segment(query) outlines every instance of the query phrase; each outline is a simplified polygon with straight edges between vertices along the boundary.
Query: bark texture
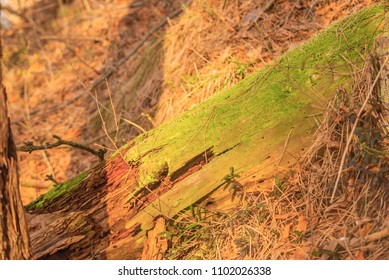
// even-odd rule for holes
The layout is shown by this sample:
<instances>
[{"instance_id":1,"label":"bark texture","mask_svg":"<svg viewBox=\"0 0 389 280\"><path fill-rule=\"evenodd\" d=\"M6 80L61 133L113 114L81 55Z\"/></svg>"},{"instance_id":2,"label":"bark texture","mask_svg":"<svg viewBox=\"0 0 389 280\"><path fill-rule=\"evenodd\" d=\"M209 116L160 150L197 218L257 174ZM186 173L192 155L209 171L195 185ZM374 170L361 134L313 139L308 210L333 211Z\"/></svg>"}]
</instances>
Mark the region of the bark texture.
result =
<instances>
[{"instance_id":1,"label":"bark texture","mask_svg":"<svg viewBox=\"0 0 389 280\"><path fill-rule=\"evenodd\" d=\"M17 160L15 145L13 141L7 109L7 98L5 88L1 86L0 99L0 205L0 260L9 259L13 260L22 259L29 259L31 255L29 238L24 214L24 210L20 196Z\"/></svg>"},{"instance_id":2,"label":"bark texture","mask_svg":"<svg viewBox=\"0 0 389 280\"><path fill-rule=\"evenodd\" d=\"M13 260L22 259L29 259L31 256L31 252L26 220L20 194L16 148L13 140L7 108L7 96L5 88L2 83L2 39L0 35L0 260L9 259Z\"/></svg>"}]
</instances>

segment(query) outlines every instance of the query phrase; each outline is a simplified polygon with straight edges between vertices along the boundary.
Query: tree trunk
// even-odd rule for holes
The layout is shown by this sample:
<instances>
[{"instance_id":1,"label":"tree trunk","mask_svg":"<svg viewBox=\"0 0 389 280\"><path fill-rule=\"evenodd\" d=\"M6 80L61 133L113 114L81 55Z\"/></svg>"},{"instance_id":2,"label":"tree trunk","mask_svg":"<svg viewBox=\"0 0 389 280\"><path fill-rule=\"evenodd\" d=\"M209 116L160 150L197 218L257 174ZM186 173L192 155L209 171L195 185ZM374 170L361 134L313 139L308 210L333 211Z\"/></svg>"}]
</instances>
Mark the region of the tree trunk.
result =
<instances>
[{"instance_id":1,"label":"tree trunk","mask_svg":"<svg viewBox=\"0 0 389 280\"><path fill-rule=\"evenodd\" d=\"M18 171L16 149L13 140L7 108L7 97L5 88L2 85L2 72L0 66L0 156L0 243L0 260L9 259L15 260L18 259L29 259L31 255L29 238L24 214L24 210L20 196ZM0 40L0 60L2 65L2 56L1 37Z\"/></svg>"}]
</instances>

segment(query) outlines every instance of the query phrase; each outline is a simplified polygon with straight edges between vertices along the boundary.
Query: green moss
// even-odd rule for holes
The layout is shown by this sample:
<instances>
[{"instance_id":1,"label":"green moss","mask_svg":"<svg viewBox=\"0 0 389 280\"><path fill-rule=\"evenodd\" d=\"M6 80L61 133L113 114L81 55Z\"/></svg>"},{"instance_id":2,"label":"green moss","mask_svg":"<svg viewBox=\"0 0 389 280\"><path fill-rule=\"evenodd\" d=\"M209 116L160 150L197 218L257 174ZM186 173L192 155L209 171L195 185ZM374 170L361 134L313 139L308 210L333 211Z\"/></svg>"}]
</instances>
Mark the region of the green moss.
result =
<instances>
[{"instance_id":1,"label":"green moss","mask_svg":"<svg viewBox=\"0 0 389 280\"><path fill-rule=\"evenodd\" d=\"M298 123L305 116L316 113L325 108L336 92L336 88L341 84L345 87L349 87L352 81L350 60L356 66L361 65L364 54L368 52L378 34L377 27L383 17L384 11L383 7L379 6L366 9L334 25L305 44L287 53L276 62L246 79L239 84L219 95L213 97L181 116L135 139L135 146L127 152L126 157L127 161L136 161L141 159L140 172L140 177L147 181L143 185L148 183L148 175L156 172L163 162L167 162L169 166L169 172L173 172L182 166L189 159L212 147L214 154L218 154L240 143L247 145L253 142L256 135L265 129L281 125L292 125Z\"/></svg>"},{"instance_id":2,"label":"green moss","mask_svg":"<svg viewBox=\"0 0 389 280\"><path fill-rule=\"evenodd\" d=\"M60 184L45 194L41 196L29 204L25 207L26 211L32 210L49 204L55 199L63 195L68 193L73 190L77 188L83 180L87 177L89 173L87 172L83 172L66 182Z\"/></svg>"},{"instance_id":3,"label":"green moss","mask_svg":"<svg viewBox=\"0 0 389 280\"><path fill-rule=\"evenodd\" d=\"M149 191L159 184L167 174L169 169L167 162L163 162L157 169L157 171L147 172L149 173L144 173L141 175L146 177L140 177L138 178L139 186L128 196L127 201L128 202L129 202L134 198L144 191ZM148 184L143 184L146 183Z\"/></svg>"}]
</instances>

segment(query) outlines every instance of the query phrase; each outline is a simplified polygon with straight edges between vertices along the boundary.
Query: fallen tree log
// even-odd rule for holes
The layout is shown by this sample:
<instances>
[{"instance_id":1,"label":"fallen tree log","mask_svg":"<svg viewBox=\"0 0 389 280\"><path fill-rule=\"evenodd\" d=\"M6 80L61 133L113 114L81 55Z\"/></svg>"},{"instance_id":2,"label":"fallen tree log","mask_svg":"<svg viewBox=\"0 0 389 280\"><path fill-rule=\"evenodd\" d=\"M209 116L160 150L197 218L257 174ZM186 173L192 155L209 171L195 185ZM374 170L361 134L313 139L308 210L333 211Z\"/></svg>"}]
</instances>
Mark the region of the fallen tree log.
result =
<instances>
[{"instance_id":1,"label":"fallen tree log","mask_svg":"<svg viewBox=\"0 0 389 280\"><path fill-rule=\"evenodd\" d=\"M355 66L363 64L364 55L371 51L375 40L382 31L381 23L384 16L384 8L379 6L366 9L338 23L301 46L287 53L276 62L227 91L206 101L179 117L134 139L101 164L69 181L58 186L26 207L34 256L37 259L136 259L141 258L147 232L152 229L157 218L176 219L180 213L196 203L203 203L208 207L224 211L240 205L239 195L256 188L272 188L274 176L285 171L310 143L322 113L339 88L352 88L351 63ZM144 257L151 258L146 252ZM155 254L156 250L147 250Z\"/></svg>"}]
</instances>

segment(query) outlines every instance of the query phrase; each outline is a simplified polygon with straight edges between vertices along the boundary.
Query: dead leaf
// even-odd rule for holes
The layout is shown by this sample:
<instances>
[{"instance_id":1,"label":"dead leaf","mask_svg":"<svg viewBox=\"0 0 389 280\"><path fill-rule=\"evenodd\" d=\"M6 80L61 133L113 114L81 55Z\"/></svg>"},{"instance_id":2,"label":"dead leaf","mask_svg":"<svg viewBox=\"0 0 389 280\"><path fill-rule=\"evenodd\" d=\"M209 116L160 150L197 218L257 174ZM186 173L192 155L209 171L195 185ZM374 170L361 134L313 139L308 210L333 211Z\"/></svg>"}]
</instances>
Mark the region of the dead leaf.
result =
<instances>
[{"instance_id":1,"label":"dead leaf","mask_svg":"<svg viewBox=\"0 0 389 280\"><path fill-rule=\"evenodd\" d=\"M289 237L290 232L291 224L289 224L285 226L281 234L281 240L283 241L287 241Z\"/></svg>"},{"instance_id":2,"label":"dead leaf","mask_svg":"<svg viewBox=\"0 0 389 280\"><path fill-rule=\"evenodd\" d=\"M373 229L374 224L370 222L371 223L367 223L364 225L362 227L359 231L359 233L360 237L364 237L368 235L371 231L372 227Z\"/></svg>"},{"instance_id":3,"label":"dead leaf","mask_svg":"<svg viewBox=\"0 0 389 280\"><path fill-rule=\"evenodd\" d=\"M365 260L364 252L362 251L357 251L354 258L356 259L354 260Z\"/></svg>"},{"instance_id":4,"label":"dead leaf","mask_svg":"<svg viewBox=\"0 0 389 280\"><path fill-rule=\"evenodd\" d=\"M336 249L338 245L338 241L334 240L331 241L331 242L323 247L323 251L328 252L335 252ZM330 258L330 255L327 253L323 253L321 257L322 260L326 260Z\"/></svg>"},{"instance_id":5,"label":"dead leaf","mask_svg":"<svg viewBox=\"0 0 389 280\"><path fill-rule=\"evenodd\" d=\"M233 26L229 24L228 24L226 28L227 30L231 32L235 32L235 30Z\"/></svg>"},{"instance_id":6,"label":"dead leaf","mask_svg":"<svg viewBox=\"0 0 389 280\"><path fill-rule=\"evenodd\" d=\"M305 233L306 230L308 226L309 222L304 216L299 216L298 221L298 223L295 229L297 231L302 232L300 233Z\"/></svg>"},{"instance_id":7,"label":"dead leaf","mask_svg":"<svg viewBox=\"0 0 389 280\"><path fill-rule=\"evenodd\" d=\"M301 260L308 259L309 257L308 253L309 251L309 247L297 247L294 252L292 258L292 259L297 260Z\"/></svg>"},{"instance_id":8,"label":"dead leaf","mask_svg":"<svg viewBox=\"0 0 389 280\"><path fill-rule=\"evenodd\" d=\"M368 164L370 165L366 166L366 170L368 170L368 171L376 174L380 172L381 170L380 166L379 168L377 164Z\"/></svg>"},{"instance_id":9,"label":"dead leaf","mask_svg":"<svg viewBox=\"0 0 389 280\"><path fill-rule=\"evenodd\" d=\"M327 213L334 210L338 210L338 208L342 209L346 207L349 202L347 201L347 197L344 195L342 195L332 204L328 206L325 210L326 214Z\"/></svg>"},{"instance_id":10,"label":"dead leaf","mask_svg":"<svg viewBox=\"0 0 389 280\"><path fill-rule=\"evenodd\" d=\"M354 177L350 177L347 182L347 183L349 187L353 187L355 184L355 178Z\"/></svg>"}]
</instances>

